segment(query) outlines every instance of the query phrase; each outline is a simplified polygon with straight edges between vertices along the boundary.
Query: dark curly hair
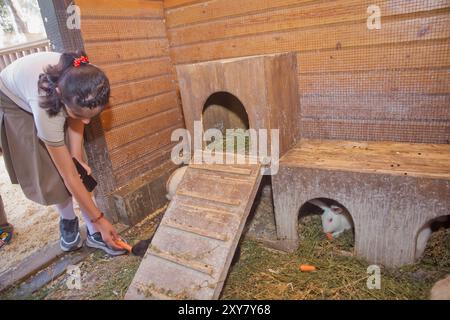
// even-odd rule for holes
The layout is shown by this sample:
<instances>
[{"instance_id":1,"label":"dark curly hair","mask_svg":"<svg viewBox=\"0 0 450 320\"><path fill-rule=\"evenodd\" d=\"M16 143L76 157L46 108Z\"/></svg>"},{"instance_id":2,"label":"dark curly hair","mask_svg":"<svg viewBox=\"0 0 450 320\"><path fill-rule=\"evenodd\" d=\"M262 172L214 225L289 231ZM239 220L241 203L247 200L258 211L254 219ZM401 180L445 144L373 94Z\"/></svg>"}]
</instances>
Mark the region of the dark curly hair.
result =
<instances>
[{"instance_id":1,"label":"dark curly hair","mask_svg":"<svg viewBox=\"0 0 450 320\"><path fill-rule=\"evenodd\" d=\"M61 55L58 65L50 65L45 68L43 73L39 75L38 85L40 97L39 103L40 107L44 108L50 116L54 116L58 114L65 105L69 108L87 108L92 109L97 107L101 108L100 111L108 104L110 95L110 86L109 81L104 72L94 65L87 63L83 63L78 67L74 67L73 62L81 56L87 56L84 51L79 51L75 52L66 52ZM55 90L59 87L59 93Z\"/></svg>"}]
</instances>

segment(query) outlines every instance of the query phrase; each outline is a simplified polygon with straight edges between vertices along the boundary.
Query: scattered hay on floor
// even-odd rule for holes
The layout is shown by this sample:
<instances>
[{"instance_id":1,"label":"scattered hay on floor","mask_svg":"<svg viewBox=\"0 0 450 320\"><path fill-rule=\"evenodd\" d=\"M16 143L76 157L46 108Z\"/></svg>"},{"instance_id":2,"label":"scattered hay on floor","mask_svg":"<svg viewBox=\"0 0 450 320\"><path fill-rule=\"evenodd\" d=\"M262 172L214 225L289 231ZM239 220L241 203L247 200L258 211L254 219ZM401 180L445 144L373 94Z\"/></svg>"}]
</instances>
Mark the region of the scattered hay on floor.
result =
<instances>
[{"instance_id":1,"label":"scattered hay on floor","mask_svg":"<svg viewBox=\"0 0 450 320\"><path fill-rule=\"evenodd\" d=\"M319 215L302 218L299 230L300 242L300 247L295 253L289 254L275 252L254 241L243 241L241 259L231 271L224 287L222 298L227 299L427 299L431 286L438 280L450 272L449 259L450 229L442 230L433 234L428 246L424 257L420 263L398 269L381 269L381 289L368 289L367 280L370 275L367 272L368 263L353 256L353 236L351 231L346 231L342 236L331 241L327 239L323 232ZM299 264L310 264L317 267L317 272L303 273L299 271Z\"/></svg>"}]
</instances>

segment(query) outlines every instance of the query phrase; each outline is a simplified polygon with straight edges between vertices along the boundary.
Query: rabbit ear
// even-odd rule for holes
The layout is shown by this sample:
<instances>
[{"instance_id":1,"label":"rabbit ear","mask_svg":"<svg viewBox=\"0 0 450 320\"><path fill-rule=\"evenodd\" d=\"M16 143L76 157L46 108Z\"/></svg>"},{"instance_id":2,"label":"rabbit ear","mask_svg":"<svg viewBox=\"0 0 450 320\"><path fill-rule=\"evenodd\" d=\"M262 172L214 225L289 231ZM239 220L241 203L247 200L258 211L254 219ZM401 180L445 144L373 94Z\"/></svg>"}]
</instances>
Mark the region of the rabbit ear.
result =
<instances>
[{"instance_id":1,"label":"rabbit ear","mask_svg":"<svg viewBox=\"0 0 450 320\"><path fill-rule=\"evenodd\" d=\"M325 210L329 208L328 207L325 203L317 199L313 199L308 202L320 208L325 211Z\"/></svg>"},{"instance_id":2,"label":"rabbit ear","mask_svg":"<svg viewBox=\"0 0 450 320\"><path fill-rule=\"evenodd\" d=\"M343 208L340 207L335 205L331 205L331 207L330 207L333 212L334 213L339 214L343 213Z\"/></svg>"}]
</instances>

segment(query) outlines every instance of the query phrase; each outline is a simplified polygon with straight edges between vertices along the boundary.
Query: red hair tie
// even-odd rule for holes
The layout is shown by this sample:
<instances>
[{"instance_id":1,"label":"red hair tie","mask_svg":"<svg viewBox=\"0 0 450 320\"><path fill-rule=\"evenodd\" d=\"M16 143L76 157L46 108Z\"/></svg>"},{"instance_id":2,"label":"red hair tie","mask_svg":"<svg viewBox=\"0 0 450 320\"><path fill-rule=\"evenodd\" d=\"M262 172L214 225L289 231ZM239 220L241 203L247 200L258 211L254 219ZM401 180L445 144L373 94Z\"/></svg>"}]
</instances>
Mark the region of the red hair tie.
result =
<instances>
[{"instance_id":1,"label":"red hair tie","mask_svg":"<svg viewBox=\"0 0 450 320\"><path fill-rule=\"evenodd\" d=\"M86 64L89 63L88 57L84 56L80 56L79 58L74 59L73 65L74 67L78 67L82 64Z\"/></svg>"}]
</instances>

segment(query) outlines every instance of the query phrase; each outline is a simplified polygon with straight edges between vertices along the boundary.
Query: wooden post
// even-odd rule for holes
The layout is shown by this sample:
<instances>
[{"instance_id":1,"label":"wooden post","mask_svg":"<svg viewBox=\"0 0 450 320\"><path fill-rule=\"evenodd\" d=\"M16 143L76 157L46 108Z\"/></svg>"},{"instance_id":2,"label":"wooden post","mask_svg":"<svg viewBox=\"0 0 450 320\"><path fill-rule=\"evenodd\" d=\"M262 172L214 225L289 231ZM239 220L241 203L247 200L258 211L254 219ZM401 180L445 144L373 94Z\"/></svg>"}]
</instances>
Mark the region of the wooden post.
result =
<instances>
[{"instance_id":1,"label":"wooden post","mask_svg":"<svg viewBox=\"0 0 450 320\"><path fill-rule=\"evenodd\" d=\"M111 193L116 189L116 182L113 175L112 166L103 130L99 116L95 116L85 128L85 149L87 156L87 160L93 171L93 175L98 180L98 185L94 192L97 205L105 214L111 222L118 222L118 216ZM67 11L67 7L75 3L71 0L38 0L47 34L51 42L51 46L53 50L58 52L80 50L84 50L84 43L80 29L69 29L67 25L67 20L70 16Z\"/></svg>"}]
</instances>

